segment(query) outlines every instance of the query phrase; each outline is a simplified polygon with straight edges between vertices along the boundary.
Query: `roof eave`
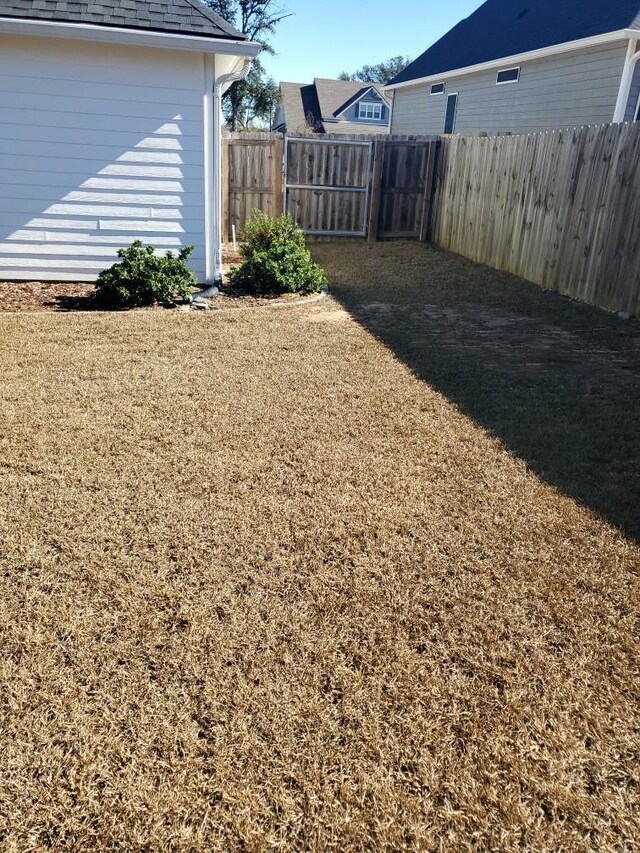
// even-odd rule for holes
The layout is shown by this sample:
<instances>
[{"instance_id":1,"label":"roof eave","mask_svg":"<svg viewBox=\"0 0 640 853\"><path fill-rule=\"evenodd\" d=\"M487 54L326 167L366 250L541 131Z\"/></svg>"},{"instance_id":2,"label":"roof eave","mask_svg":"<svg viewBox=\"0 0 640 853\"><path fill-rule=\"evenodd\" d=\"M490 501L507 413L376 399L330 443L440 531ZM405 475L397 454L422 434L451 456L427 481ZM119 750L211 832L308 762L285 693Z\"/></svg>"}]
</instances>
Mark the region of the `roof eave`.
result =
<instances>
[{"instance_id":1,"label":"roof eave","mask_svg":"<svg viewBox=\"0 0 640 853\"><path fill-rule=\"evenodd\" d=\"M385 93L405 88L417 86L460 76L485 70L490 70L504 66L537 59L612 42L639 38L640 31L632 29L624 29L546 47L527 52L503 57L483 63L449 70L443 70L431 75L384 86Z\"/></svg>"},{"instance_id":2,"label":"roof eave","mask_svg":"<svg viewBox=\"0 0 640 853\"><path fill-rule=\"evenodd\" d=\"M0 33L65 38L92 42L113 43L137 46L159 47L167 49L223 54L253 58L263 49L259 44L231 37L200 36L161 31L124 28L102 25L5 17L0 16Z\"/></svg>"}]
</instances>

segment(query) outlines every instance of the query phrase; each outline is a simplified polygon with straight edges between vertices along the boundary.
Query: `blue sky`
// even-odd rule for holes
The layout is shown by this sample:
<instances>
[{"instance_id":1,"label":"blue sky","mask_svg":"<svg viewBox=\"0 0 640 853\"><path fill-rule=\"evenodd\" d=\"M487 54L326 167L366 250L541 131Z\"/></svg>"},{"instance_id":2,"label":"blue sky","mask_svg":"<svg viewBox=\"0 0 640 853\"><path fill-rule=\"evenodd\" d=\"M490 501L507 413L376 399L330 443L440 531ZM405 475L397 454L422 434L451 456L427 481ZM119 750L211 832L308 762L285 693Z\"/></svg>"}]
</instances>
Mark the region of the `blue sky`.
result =
<instances>
[{"instance_id":1,"label":"blue sky","mask_svg":"<svg viewBox=\"0 0 640 853\"><path fill-rule=\"evenodd\" d=\"M372 0L357 3L352 0L282 0L282 5L294 14L279 25L273 43L278 55L274 57L262 56L268 71L277 81L311 82L314 77L334 78L343 70L354 71L366 64L374 64L399 54L408 55L413 59L461 19L468 16L483 0L448 0L444 3L437 3L432 0Z\"/></svg>"}]
</instances>

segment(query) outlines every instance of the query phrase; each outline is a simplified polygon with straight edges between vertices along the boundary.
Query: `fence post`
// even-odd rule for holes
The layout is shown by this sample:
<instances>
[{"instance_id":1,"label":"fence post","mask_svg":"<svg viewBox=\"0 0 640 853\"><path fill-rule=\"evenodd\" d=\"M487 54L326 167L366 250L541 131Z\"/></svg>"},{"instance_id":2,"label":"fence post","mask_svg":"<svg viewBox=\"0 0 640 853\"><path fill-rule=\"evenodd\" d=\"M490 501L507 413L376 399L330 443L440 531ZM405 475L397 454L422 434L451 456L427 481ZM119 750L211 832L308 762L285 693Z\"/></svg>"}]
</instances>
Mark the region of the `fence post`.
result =
<instances>
[{"instance_id":1,"label":"fence post","mask_svg":"<svg viewBox=\"0 0 640 853\"><path fill-rule=\"evenodd\" d=\"M421 242L426 242L430 236L429 231L433 198L436 158L438 143L432 141L427 143L428 149L428 153L425 172L425 183L424 194L422 204L422 212L419 238Z\"/></svg>"},{"instance_id":2,"label":"fence post","mask_svg":"<svg viewBox=\"0 0 640 853\"><path fill-rule=\"evenodd\" d=\"M283 136L274 141L273 146L274 170L273 205L274 215L279 217L284 211L284 149L285 141Z\"/></svg>"},{"instance_id":3,"label":"fence post","mask_svg":"<svg viewBox=\"0 0 640 853\"><path fill-rule=\"evenodd\" d=\"M222 201L222 238L226 243L230 237L229 206L229 168L230 146L230 140L227 136L222 138L222 149L221 156L222 160L221 175Z\"/></svg>"},{"instance_id":4,"label":"fence post","mask_svg":"<svg viewBox=\"0 0 640 853\"><path fill-rule=\"evenodd\" d=\"M371 243L377 241L381 193L382 175L385 141L375 141L371 182L370 205L369 209L368 232L367 240Z\"/></svg>"}]
</instances>

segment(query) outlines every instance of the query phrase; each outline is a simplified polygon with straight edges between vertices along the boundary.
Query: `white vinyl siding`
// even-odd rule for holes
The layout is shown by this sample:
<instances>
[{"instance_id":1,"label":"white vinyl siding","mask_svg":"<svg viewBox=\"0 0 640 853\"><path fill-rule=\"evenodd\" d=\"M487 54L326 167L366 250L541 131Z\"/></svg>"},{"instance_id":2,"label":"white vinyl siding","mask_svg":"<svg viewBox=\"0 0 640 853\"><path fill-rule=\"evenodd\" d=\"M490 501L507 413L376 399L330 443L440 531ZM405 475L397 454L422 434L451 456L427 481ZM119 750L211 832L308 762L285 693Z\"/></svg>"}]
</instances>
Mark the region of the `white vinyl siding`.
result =
<instances>
[{"instance_id":1,"label":"white vinyl siding","mask_svg":"<svg viewBox=\"0 0 640 853\"><path fill-rule=\"evenodd\" d=\"M524 133L570 126L612 122L613 115L626 54L627 41L562 54L521 64L520 78L517 84L496 86L496 69L446 79L447 90L459 92L455 131L462 134L515 132ZM442 132L446 108L446 99L430 97L430 83L395 91L392 121L392 134L436 134Z\"/></svg>"},{"instance_id":2,"label":"white vinyl siding","mask_svg":"<svg viewBox=\"0 0 640 853\"><path fill-rule=\"evenodd\" d=\"M140 237L161 250L194 244L191 266L201 282L205 278L204 153L203 97L204 89L204 60L202 55L157 49L0 35L0 181L4 191L0 200L0 279L92 280L116 259L116 250Z\"/></svg>"}]
</instances>

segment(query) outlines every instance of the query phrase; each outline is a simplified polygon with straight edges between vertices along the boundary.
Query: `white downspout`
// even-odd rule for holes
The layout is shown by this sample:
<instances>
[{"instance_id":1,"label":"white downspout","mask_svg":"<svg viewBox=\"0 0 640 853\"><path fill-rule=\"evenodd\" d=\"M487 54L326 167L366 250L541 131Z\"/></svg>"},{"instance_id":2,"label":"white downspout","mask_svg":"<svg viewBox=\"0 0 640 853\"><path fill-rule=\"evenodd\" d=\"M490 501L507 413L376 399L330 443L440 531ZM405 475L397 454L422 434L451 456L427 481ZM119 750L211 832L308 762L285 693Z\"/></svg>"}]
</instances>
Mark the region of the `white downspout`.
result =
<instances>
[{"instance_id":1,"label":"white downspout","mask_svg":"<svg viewBox=\"0 0 640 853\"><path fill-rule=\"evenodd\" d=\"M637 40L631 39L629 43L614 113L613 120L614 123L619 123L624 121L627 106L636 63L640 60L640 53Z\"/></svg>"},{"instance_id":2,"label":"white downspout","mask_svg":"<svg viewBox=\"0 0 640 853\"><path fill-rule=\"evenodd\" d=\"M236 71L224 74L214 79L213 88L213 109L212 122L213 126L212 143L213 148L212 171L212 183L213 209L211 213L213 232L211 243L207 248L207 252L213 252L212 281L210 275L207 276L207 286L194 297L195 302L210 299L218 294L223 281L222 262L222 232L223 228L222 215L222 197L223 189L221 180L222 170L222 97L232 83L245 79L252 65L252 59L241 59L243 65ZM207 266L209 269L211 263L208 258Z\"/></svg>"}]
</instances>

